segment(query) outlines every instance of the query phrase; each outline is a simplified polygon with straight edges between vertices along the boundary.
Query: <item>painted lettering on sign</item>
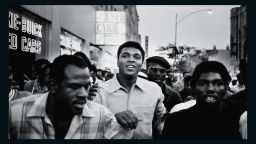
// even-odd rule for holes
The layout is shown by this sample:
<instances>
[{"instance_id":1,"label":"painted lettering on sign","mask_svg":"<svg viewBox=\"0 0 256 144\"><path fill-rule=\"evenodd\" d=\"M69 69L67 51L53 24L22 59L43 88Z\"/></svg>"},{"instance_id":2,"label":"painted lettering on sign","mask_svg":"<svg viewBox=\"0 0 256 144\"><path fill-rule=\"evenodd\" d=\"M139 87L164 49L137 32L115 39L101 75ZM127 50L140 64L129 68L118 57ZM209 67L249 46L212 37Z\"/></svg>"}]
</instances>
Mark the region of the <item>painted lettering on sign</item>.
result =
<instances>
[{"instance_id":1,"label":"painted lettering on sign","mask_svg":"<svg viewBox=\"0 0 256 144\"><path fill-rule=\"evenodd\" d=\"M22 36L21 41L21 50L25 52L35 53L40 54L41 52L41 41L38 41L34 39L28 38L24 36Z\"/></svg>"},{"instance_id":2,"label":"painted lettering on sign","mask_svg":"<svg viewBox=\"0 0 256 144\"><path fill-rule=\"evenodd\" d=\"M14 11L9 11L9 49L14 50L16 50L20 48L21 51L26 52L34 53L39 54L41 53L41 42L43 37L42 33L43 25L28 17L19 13L13 12Z\"/></svg>"},{"instance_id":3,"label":"painted lettering on sign","mask_svg":"<svg viewBox=\"0 0 256 144\"><path fill-rule=\"evenodd\" d=\"M11 12L9 12L9 28L16 29L14 30L19 30L19 25L22 23L18 20L19 16L18 14L15 14Z\"/></svg>"},{"instance_id":4,"label":"painted lettering on sign","mask_svg":"<svg viewBox=\"0 0 256 144\"><path fill-rule=\"evenodd\" d=\"M125 39L122 39L125 37L126 29L126 14L125 12L109 11L96 11L96 44L109 45L119 45L125 41Z\"/></svg>"},{"instance_id":5,"label":"painted lettering on sign","mask_svg":"<svg viewBox=\"0 0 256 144\"><path fill-rule=\"evenodd\" d=\"M17 41L17 35L13 33L9 33L9 49L11 49L16 50L17 48L17 43L18 39Z\"/></svg>"}]
</instances>

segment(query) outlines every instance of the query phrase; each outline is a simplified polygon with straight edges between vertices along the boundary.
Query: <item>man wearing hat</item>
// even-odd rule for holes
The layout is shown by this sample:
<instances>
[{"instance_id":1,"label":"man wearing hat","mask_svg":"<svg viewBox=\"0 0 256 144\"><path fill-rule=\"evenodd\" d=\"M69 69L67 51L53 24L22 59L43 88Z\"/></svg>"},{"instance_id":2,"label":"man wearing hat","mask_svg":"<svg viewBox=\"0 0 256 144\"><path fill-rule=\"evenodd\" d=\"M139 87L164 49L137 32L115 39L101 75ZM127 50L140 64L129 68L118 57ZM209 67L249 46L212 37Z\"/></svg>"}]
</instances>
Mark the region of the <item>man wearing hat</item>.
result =
<instances>
[{"instance_id":1,"label":"man wearing hat","mask_svg":"<svg viewBox=\"0 0 256 144\"><path fill-rule=\"evenodd\" d=\"M182 102L182 100L180 96L176 91L172 90L169 86L165 84L166 71L170 68L170 65L167 60L162 57L158 56L152 56L154 57L149 57L146 61L146 66L147 70L148 80L152 81L158 84L162 89L162 91L165 97L164 102L163 102L168 112L169 111L170 111L173 106L177 104Z\"/></svg>"},{"instance_id":2,"label":"man wearing hat","mask_svg":"<svg viewBox=\"0 0 256 144\"><path fill-rule=\"evenodd\" d=\"M170 86L168 86L165 82L166 72L170 67L170 65L167 60L166 61L163 57L157 56L152 56L154 57L149 57L146 61L146 66L147 70L148 80L152 81L158 84L161 88L165 98L163 102L167 112L169 112L173 106L177 104L182 102L182 100L180 96L176 91L172 90ZM155 131L157 130L153 129L153 136L155 139L160 138L160 135ZM164 118L161 120L164 121Z\"/></svg>"}]
</instances>

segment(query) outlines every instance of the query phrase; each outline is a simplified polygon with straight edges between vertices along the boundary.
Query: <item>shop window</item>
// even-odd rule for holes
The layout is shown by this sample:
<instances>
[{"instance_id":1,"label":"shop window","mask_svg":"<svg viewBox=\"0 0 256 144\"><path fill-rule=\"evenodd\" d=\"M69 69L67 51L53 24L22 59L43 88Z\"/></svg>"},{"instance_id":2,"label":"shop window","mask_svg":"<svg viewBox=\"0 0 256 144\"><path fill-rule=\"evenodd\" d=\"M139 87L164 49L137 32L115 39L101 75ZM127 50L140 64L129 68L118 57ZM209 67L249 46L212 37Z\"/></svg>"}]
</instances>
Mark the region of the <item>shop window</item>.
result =
<instances>
[{"instance_id":1,"label":"shop window","mask_svg":"<svg viewBox=\"0 0 256 144\"><path fill-rule=\"evenodd\" d=\"M84 40L64 30L61 30L60 41L60 45L61 55L68 54L66 55L71 55L77 52L82 51L82 47L83 43Z\"/></svg>"},{"instance_id":2,"label":"shop window","mask_svg":"<svg viewBox=\"0 0 256 144\"><path fill-rule=\"evenodd\" d=\"M34 62L36 59L36 57L45 57L46 47L46 38L47 38L46 34L48 34L48 27L49 25L46 20L18 6L11 6L13 7L9 7L8 22L8 39L9 63L10 65L16 73L30 77L32 71L32 67Z\"/></svg>"}]
</instances>

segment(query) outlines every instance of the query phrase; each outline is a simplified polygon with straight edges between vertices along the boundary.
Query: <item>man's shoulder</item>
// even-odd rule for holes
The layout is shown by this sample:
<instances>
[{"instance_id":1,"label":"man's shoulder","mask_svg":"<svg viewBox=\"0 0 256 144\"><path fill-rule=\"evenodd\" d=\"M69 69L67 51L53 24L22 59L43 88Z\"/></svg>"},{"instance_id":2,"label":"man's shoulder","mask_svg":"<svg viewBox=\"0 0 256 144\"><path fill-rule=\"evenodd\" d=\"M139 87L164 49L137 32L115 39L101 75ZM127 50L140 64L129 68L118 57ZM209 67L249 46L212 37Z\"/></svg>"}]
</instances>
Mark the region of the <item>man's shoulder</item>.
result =
<instances>
[{"instance_id":1,"label":"man's shoulder","mask_svg":"<svg viewBox=\"0 0 256 144\"><path fill-rule=\"evenodd\" d=\"M179 110L172 113L171 112L171 117L173 117L180 118L184 120L184 118L186 118L190 119L194 117L195 116L196 116L195 110L194 109L195 105L192 105L192 106L182 109Z\"/></svg>"},{"instance_id":2,"label":"man's shoulder","mask_svg":"<svg viewBox=\"0 0 256 144\"><path fill-rule=\"evenodd\" d=\"M229 96L228 100L233 101L239 100L243 100L246 101L247 99L247 93L246 89L243 90Z\"/></svg>"},{"instance_id":3,"label":"man's shoulder","mask_svg":"<svg viewBox=\"0 0 256 144\"><path fill-rule=\"evenodd\" d=\"M92 109L105 109L106 107L101 104L98 103L93 101L88 101L87 104L88 107Z\"/></svg>"},{"instance_id":4,"label":"man's shoulder","mask_svg":"<svg viewBox=\"0 0 256 144\"><path fill-rule=\"evenodd\" d=\"M31 101L35 101L37 97L41 96L38 94L31 94L33 95L29 95L29 96L14 100L10 102L11 104L18 103L22 103Z\"/></svg>"},{"instance_id":5,"label":"man's shoulder","mask_svg":"<svg viewBox=\"0 0 256 144\"><path fill-rule=\"evenodd\" d=\"M170 113L173 113L188 109L192 107L196 104L196 100L189 100L191 101L187 101L182 103L177 104L171 109Z\"/></svg>"},{"instance_id":6,"label":"man's shoulder","mask_svg":"<svg viewBox=\"0 0 256 144\"><path fill-rule=\"evenodd\" d=\"M156 83L145 79L141 78L138 77L139 82L142 86L143 85L144 88L152 90L153 88L155 91L155 87L157 89L161 89L159 85Z\"/></svg>"},{"instance_id":7,"label":"man's shoulder","mask_svg":"<svg viewBox=\"0 0 256 144\"><path fill-rule=\"evenodd\" d=\"M169 86L167 84L163 84L165 85L165 90L167 95L168 94L176 96L180 96L179 93L174 90Z\"/></svg>"},{"instance_id":8,"label":"man's shoulder","mask_svg":"<svg viewBox=\"0 0 256 144\"><path fill-rule=\"evenodd\" d=\"M31 92L25 91L16 91L15 98L16 99L18 99L26 97L33 95Z\"/></svg>"},{"instance_id":9,"label":"man's shoulder","mask_svg":"<svg viewBox=\"0 0 256 144\"><path fill-rule=\"evenodd\" d=\"M113 79L110 79L110 80L102 82L101 82L97 85L101 88L106 89L110 89L112 84Z\"/></svg>"},{"instance_id":10,"label":"man's shoulder","mask_svg":"<svg viewBox=\"0 0 256 144\"><path fill-rule=\"evenodd\" d=\"M143 83L153 85L158 85L154 82L150 81L149 80L138 77L137 79L141 81Z\"/></svg>"},{"instance_id":11,"label":"man's shoulder","mask_svg":"<svg viewBox=\"0 0 256 144\"><path fill-rule=\"evenodd\" d=\"M178 124L183 123L187 121L189 121L195 117L195 114L191 111L193 111L192 108L187 108L189 109L184 109L174 112L169 115L168 116L167 121L166 119L166 123L170 124L171 122L173 125L173 121L174 122Z\"/></svg>"},{"instance_id":12,"label":"man's shoulder","mask_svg":"<svg viewBox=\"0 0 256 144\"><path fill-rule=\"evenodd\" d=\"M21 107L25 104L29 103L33 104L38 98L46 94L33 94L35 95L31 95L18 99L14 100L9 103L11 108L16 108L14 109L20 110L20 106Z\"/></svg>"},{"instance_id":13,"label":"man's shoulder","mask_svg":"<svg viewBox=\"0 0 256 144\"><path fill-rule=\"evenodd\" d=\"M105 116L113 115L113 113L105 106L101 104L97 103L93 101L88 101L86 105L89 109L89 111L93 113L94 114L99 115L103 114ZM86 111L86 108L83 110Z\"/></svg>"}]
</instances>

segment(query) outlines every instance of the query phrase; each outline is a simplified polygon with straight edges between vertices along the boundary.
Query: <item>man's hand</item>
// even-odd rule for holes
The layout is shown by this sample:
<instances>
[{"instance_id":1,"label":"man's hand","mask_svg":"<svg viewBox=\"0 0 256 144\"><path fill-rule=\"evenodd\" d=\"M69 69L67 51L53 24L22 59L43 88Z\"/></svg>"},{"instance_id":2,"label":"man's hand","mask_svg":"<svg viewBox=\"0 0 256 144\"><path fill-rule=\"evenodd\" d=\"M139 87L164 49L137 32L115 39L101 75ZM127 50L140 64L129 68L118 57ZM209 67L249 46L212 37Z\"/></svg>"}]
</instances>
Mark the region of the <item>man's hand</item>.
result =
<instances>
[{"instance_id":1,"label":"man's hand","mask_svg":"<svg viewBox=\"0 0 256 144\"><path fill-rule=\"evenodd\" d=\"M132 129L136 129L138 122L142 121L142 120L137 118L137 117L132 111L128 110L126 111L120 112L115 114L115 116L117 120L118 123L124 127Z\"/></svg>"},{"instance_id":2,"label":"man's hand","mask_svg":"<svg viewBox=\"0 0 256 144\"><path fill-rule=\"evenodd\" d=\"M97 83L93 85L92 86L89 90L89 94L88 98L89 100L93 100L93 99L97 94L97 92L99 88L99 87Z\"/></svg>"}]
</instances>

